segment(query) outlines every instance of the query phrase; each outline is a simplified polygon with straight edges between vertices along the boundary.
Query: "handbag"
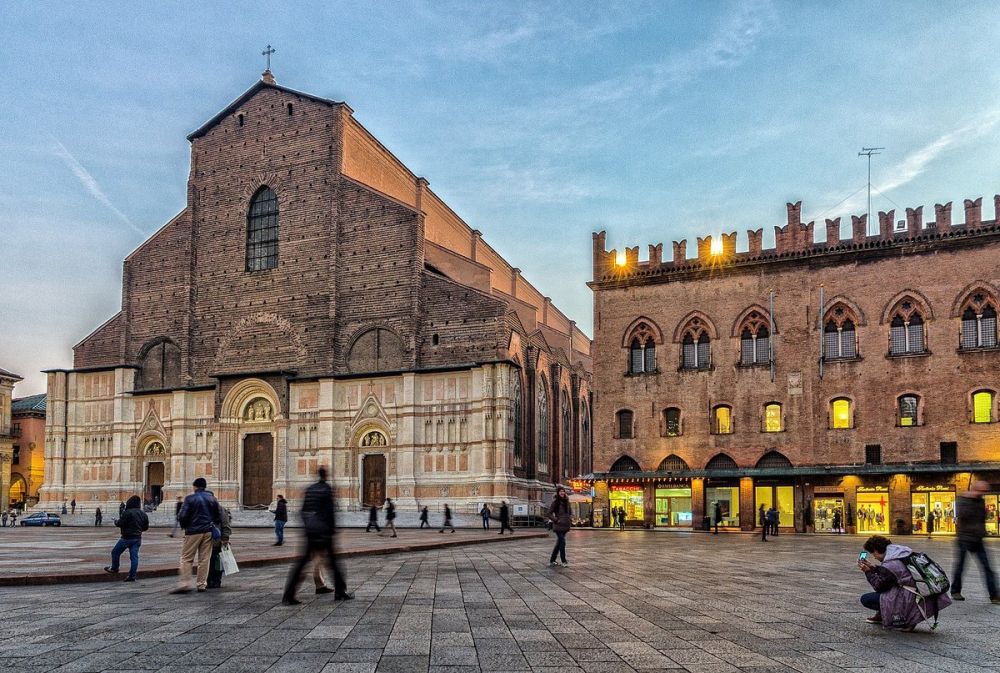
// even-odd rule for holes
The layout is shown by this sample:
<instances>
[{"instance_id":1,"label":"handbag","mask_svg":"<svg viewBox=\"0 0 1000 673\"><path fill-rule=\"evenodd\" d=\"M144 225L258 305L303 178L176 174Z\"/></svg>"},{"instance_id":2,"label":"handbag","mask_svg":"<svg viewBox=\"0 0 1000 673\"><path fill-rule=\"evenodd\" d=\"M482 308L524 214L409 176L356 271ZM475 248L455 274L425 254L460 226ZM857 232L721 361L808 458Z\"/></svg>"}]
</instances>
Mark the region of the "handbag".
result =
<instances>
[{"instance_id":1,"label":"handbag","mask_svg":"<svg viewBox=\"0 0 1000 673\"><path fill-rule=\"evenodd\" d=\"M231 547L228 543L223 545L220 551L219 557L222 563L223 571L225 575L232 575L238 573L239 569L234 555L232 551Z\"/></svg>"}]
</instances>

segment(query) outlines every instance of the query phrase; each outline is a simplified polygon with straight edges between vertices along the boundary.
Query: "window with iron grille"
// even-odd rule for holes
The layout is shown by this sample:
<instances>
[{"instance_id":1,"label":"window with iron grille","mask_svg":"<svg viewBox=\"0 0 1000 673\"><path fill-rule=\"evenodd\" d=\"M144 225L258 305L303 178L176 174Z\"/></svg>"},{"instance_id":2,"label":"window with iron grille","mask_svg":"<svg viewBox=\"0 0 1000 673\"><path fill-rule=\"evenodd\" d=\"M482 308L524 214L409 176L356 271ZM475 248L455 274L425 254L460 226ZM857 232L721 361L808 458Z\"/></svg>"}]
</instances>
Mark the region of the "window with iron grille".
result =
<instances>
[{"instance_id":1,"label":"window with iron grille","mask_svg":"<svg viewBox=\"0 0 1000 673\"><path fill-rule=\"evenodd\" d=\"M619 410L617 413L618 438L627 439L633 438L633 412L630 410Z\"/></svg>"},{"instance_id":2,"label":"window with iron grille","mask_svg":"<svg viewBox=\"0 0 1000 673\"><path fill-rule=\"evenodd\" d=\"M957 464L957 442L940 442L940 462L943 464Z\"/></svg>"},{"instance_id":3,"label":"window with iron grille","mask_svg":"<svg viewBox=\"0 0 1000 673\"><path fill-rule=\"evenodd\" d=\"M262 187L251 200L247 221L246 271L258 271L276 268L278 256L278 242L279 220L278 200L274 192L268 187Z\"/></svg>"},{"instance_id":4,"label":"window with iron grille","mask_svg":"<svg viewBox=\"0 0 1000 673\"><path fill-rule=\"evenodd\" d=\"M656 371L655 343L651 340L648 340L645 345L643 350L644 352L644 373L652 373Z\"/></svg>"},{"instance_id":5,"label":"window with iron grille","mask_svg":"<svg viewBox=\"0 0 1000 673\"><path fill-rule=\"evenodd\" d=\"M697 343L697 368L707 368L711 365L710 346L710 341L708 335L702 332Z\"/></svg>"},{"instance_id":6,"label":"window with iron grille","mask_svg":"<svg viewBox=\"0 0 1000 673\"><path fill-rule=\"evenodd\" d=\"M828 321L824 329L824 356L825 360L850 359L857 357L856 334L853 323L850 319L846 319L839 325L833 320Z\"/></svg>"},{"instance_id":7,"label":"window with iron grille","mask_svg":"<svg viewBox=\"0 0 1000 673\"><path fill-rule=\"evenodd\" d=\"M898 400L898 425L906 427L914 426L918 425L918 418L919 398L914 395L903 395Z\"/></svg>"},{"instance_id":8,"label":"window with iron grille","mask_svg":"<svg viewBox=\"0 0 1000 673\"><path fill-rule=\"evenodd\" d=\"M995 310L990 304L980 307L969 306L965 309L962 316L960 347L964 349L991 348L997 346L997 315Z\"/></svg>"},{"instance_id":9,"label":"window with iron grille","mask_svg":"<svg viewBox=\"0 0 1000 673\"><path fill-rule=\"evenodd\" d=\"M630 351L630 373L634 374L643 373L644 363L643 350L638 338L632 340Z\"/></svg>"},{"instance_id":10,"label":"window with iron grille","mask_svg":"<svg viewBox=\"0 0 1000 673\"><path fill-rule=\"evenodd\" d=\"M881 445L877 444L867 444L865 447L865 464L878 465L882 464Z\"/></svg>"},{"instance_id":11,"label":"window with iron grille","mask_svg":"<svg viewBox=\"0 0 1000 673\"><path fill-rule=\"evenodd\" d=\"M547 466L550 427L549 429L549 416L548 393L546 379L543 377L539 377L537 387L537 421L538 425L537 430L537 462L542 466Z\"/></svg>"},{"instance_id":12,"label":"window with iron grille","mask_svg":"<svg viewBox=\"0 0 1000 673\"><path fill-rule=\"evenodd\" d=\"M512 375L511 384L512 414L512 427L514 451L514 464L518 466L522 465L524 456L522 436L522 399L521 378L519 373L515 371Z\"/></svg>"},{"instance_id":13,"label":"window with iron grille","mask_svg":"<svg viewBox=\"0 0 1000 673\"><path fill-rule=\"evenodd\" d=\"M697 349L697 345L692 335L687 333L684 338L682 345L682 367L686 369L696 369L698 366Z\"/></svg>"},{"instance_id":14,"label":"window with iron grille","mask_svg":"<svg viewBox=\"0 0 1000 673\"><path fill-rule=\"evenodd\" d=\"M770 344L770 334L768 326L767 317L758 311L751 311L743 321L740 333L741 342L740 361L741 366L751 366L757 364L769 364L771 359Z\"/></svg>"},{"instance_id":15,"label":"window with iron grille","mask_svg":"<svg viewBox=\"0 0 1000 673\"><path fill-rule=\"evenodd\" d=\"M681 435L681 412L679 408L672 408L664 409L664 420L665 436L672 437Z\"/></svg>"},{"instance_id":16,"label":"window with iron grille","mask_svg":"<svg viewBox=\"0 0 1000 673\"><path fill-rule=\"evenodd\" d=\"M926 352L924 336L924 322L914 302L906 300L901 302L890 323L890 355L898 355L917 354Z\"/></svg>"}]
</instances>

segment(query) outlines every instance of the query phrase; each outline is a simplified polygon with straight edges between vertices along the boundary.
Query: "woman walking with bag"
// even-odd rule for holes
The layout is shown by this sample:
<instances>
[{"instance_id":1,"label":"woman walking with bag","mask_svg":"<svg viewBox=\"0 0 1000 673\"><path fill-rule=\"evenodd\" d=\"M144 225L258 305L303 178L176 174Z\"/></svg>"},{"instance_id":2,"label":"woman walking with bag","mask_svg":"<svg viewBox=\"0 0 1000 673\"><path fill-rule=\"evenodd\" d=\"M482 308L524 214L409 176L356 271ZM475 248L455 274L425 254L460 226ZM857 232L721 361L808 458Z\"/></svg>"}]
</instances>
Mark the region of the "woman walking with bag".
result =
<instances>
[{"instance_id":1,"label":"woman walking with bag","mask_svg":"<svg viewBox=\"0 0 1000 673\"><path fill-rule=\"evenodd\" d=\"M557 556L559 556L562 567L568 567L566 556L565 541L566 533L571 529L571 512L567 493L563 487L559 487L548 512L548 518L557 537L556 543L551 554L549 565L555 567Z\"/></svg>"}]
</instances>

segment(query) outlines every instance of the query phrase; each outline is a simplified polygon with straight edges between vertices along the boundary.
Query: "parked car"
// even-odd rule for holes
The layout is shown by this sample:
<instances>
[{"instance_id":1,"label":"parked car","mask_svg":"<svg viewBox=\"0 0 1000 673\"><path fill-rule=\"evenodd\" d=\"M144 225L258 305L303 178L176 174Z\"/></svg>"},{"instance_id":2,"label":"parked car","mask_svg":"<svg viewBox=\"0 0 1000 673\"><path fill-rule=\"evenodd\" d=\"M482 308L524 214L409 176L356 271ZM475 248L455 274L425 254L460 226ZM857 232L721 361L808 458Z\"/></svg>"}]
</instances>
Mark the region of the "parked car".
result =
<instances>
[{"instance_id":1,"label":"parked car","mask_svg":"<svg viewBox=\"0 0 1000 673\"><path fill-rule=\"evenodd\" d=\"M20 520L20 526L61 526L61 520L58 514L45 512L35 512Z\"/></svg>"}]
</instances>

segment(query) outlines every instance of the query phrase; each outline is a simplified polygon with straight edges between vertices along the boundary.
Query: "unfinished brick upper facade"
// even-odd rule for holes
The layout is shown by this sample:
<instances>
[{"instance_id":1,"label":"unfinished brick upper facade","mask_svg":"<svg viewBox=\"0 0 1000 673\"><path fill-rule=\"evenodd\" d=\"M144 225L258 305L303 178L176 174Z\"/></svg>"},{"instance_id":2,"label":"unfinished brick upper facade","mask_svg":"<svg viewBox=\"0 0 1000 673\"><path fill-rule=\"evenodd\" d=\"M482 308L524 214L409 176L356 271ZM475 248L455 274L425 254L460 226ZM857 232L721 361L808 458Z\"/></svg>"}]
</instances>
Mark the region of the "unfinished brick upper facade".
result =
<instances>
[{"instance_id":1,"label":"unfinished brick upper facade","mask_svg":"<svg viewBox=\"0 0 1000 673\"><path fill-rule=\"evenodd\" d=\"M321 464L331 465L345 508L390 495L404 508L437 502L540 501L553 482L589 470L590 342L586 336L513 268L355 120L348 105L277 86L270 73L189 137L192 156L186 207L124 261L122 310L74 348L74 370L50 372L47 458L51 463L42 502L76 500L114 503L136 491L160 499L186 492L193 477L208 474L217 494L229 504L264 504L263 490L248 501L246 479L267 480L266 501L278 493L295 495ZM273 269L249 270L249 204L267 188L277 201L277 262ZM569 395L574 415L567 425L549 412L549 444L568 437L570 452L541 460L535 453L535 380L544 376L551 401ZM522 390L521 443L513 440L512 389Z\"/></svg>"},{"instance_id":2,"label":"unfinished brick upper facade","mask_svg":"<svg viewBox=\"0 0 1000 673\"><path fill-rule=\"evenodd\" d=\"M637 485L633 518L661 526L656 508L669 509L666 495L654 495L670 480L689 489L691 526L713 517L713 501L705 492L714 484L739 489L739 500L725 503L735 514L723 523L748 529L756 527L761 500L788 486L788 514L781 525L802 529L815 525L820 501L840 510L844 524L860 530L858 493L885 493L886 524L877 530L921 529L927 518L921 494L966 490L972 471L1000 481L1000 419L996 311L1000 306L1000 219L982 220L981 199L965 201L965 224L953 224L950 204L935 206L936 221L924 224L921 208L907 209L905 220L895 223L895 212L879 213L879 233L868 236L866 217L853 217L848 237L841 238L841 219L826 220L826 241L814 243L814 223L800 222L801 203L788 204L788 222L775 230L776 248L762 249L762 230L748 231L748 251L737 252L736 233L697 239L696 258L687 258L687 241L673 242L673 260L662 260L662 245L649 246L648 261L638 261L638 248L606 251L604 231L594 235L595 379L595 507L609 507L609 491L616 483ZM940 504L941 525L954 523L944 495L930 505Z\"/></svg>"}]
</instances>

